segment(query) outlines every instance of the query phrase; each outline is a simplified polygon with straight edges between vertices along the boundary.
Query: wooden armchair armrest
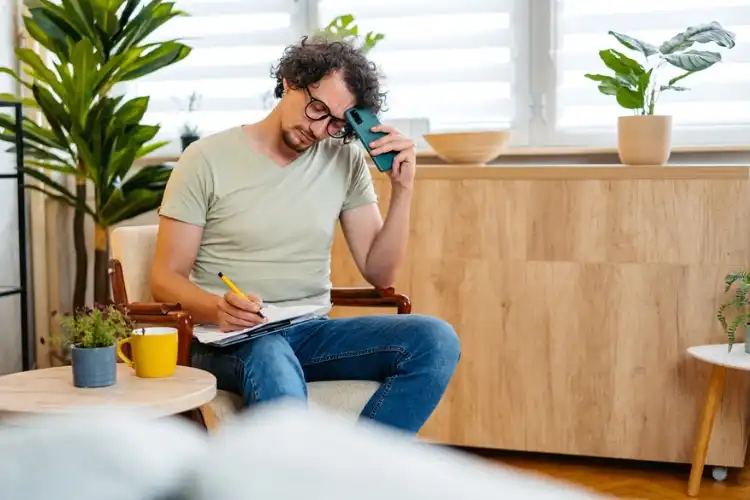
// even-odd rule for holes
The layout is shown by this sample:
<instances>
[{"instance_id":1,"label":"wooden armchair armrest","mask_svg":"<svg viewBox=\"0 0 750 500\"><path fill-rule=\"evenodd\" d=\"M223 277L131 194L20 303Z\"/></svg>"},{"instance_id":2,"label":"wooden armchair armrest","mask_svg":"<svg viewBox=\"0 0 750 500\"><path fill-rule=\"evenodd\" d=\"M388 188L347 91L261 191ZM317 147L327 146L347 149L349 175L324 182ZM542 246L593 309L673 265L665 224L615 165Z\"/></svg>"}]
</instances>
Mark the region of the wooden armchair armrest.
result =
<instances>
[{"instance_id":1,"label":"wooden armchair armrest","mask_svg":"<svg viewBox=\"0 0 750 500\"><path fill-rule=\"evenodd\" d=\"M135 302L121 305L121 308L130 315L167 315L171 312L179 311L183 309L179 303L155 303Z\"/></svg>"},{"instance_id":2,"label":"wooden armchair armrest","mask_svg":"<svg viewBox=\"0 0 750 500\"><path fill-rule=\"evenodd\" d=\"M334 306L351 307L396 307L398 314L409 314L411 311L411 305L410 300L406 295L396 293L393 288L388 288L384 289L371 287L348 287L346 288L336 287L331 290L331 299Z\"/></svg>"},{"instance_id":3,"label":"wooden armchair armrest","mask_svg":"<svg viewBox=\"0 0 750 500\"><path fill-rule=\"evenodd\" d=\"M178 365L190 366L190 348L193 337L193 320L189 312L182 310L180 304L156 303L131 303L117 306L139 327L160 325L176 327L178 332Z\"/></svg>"}]
</instances>

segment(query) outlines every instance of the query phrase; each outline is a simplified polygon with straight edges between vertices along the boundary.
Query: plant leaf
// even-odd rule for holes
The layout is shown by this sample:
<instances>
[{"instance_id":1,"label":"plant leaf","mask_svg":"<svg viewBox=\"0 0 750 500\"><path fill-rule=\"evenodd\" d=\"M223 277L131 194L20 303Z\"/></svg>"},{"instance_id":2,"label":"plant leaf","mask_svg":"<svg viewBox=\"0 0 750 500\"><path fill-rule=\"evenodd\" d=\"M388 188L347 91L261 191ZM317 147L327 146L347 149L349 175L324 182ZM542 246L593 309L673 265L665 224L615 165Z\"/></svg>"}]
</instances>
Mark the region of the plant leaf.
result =
<instances>
[{"instance_id":1,"label":"plant leaf","mask_svg":"<svg viewBox=\"0 0 750 500\"><path fill-rule=\"evenodd\" d=\"M186 45L176 42L165 42L147 54L133 61L128 65L122 68L118 75L119 80L124 81L132 80L154 72L160 69L175 63L183 59L189 55L192 49Z\"/></svg>"},{"instance_id":2,"label":"plant leaf","mask_svg":"<svg viewBox=\"0 0 750 500\"><path fill-rule=\"evenodd\" d=\"M47 129L42 128L25 116L22 121L23 135L24 139L33 141L44 147L48 147L62 150L66 149L66 144L60 142L53 132ZM16 134L18 129L16 124L15 117L7 114L0 114L0 127L7 130L12 134Z\"/></svg>"},{"instance_id":3,"label":"plant leaf","mask_svg":"<svg viewBox=\"0 0 750 500\"><path fill-rule=\"evenodd\" d=\"M39 104L52 130L62 143L66 143L67 141L64 130L70 130L71 126L71 118L64 108L47 89L35 84L32 89L36 100Z\"/></svg>"},{"instance_id":4,"label":"plant leaf","mask_svg":"<svg viewBox=\"0 0 750 500\"><path fill-rule=\"evenodd\" d=\"M658 48L655 46L624 34L612 31L607 32L616 38L621 44L630 49L640 52L648 57L654 54L658 53Z\"/></svg>"},{"instance_id":5,"label":"plant leaf","mask_svg":"<svg viewBox=\"0 0 750 500\"><path fill-rule=\"evenodd\" d=\"M115 189L112 195L100 210L100 222L103 226L108 227L141 214L154 210L159 206L163 198L163 191L147 189L136 189L128 192L126 197L121 189Z\"/></svg>"},{"instance_id":6,"label":"plant leaf","mask_svg":"<svg viewBox=\"0 0 750 500\"><path fill-rule=\"evenodd\" d=\"M664 85L660 86L660 91L672 90L675 91L686 91L690 90L689 88L680 86Z\"/></svg>"},{"instance_id":7,"label":"plant leaf","mask_svg":"<svg viewBox=\"0 0 750 500\"><path fill-rule=\"evenodd\" d=\"M29 35L41 45L56 55L64 61L68 61L67 44L64 39L65 35L52 23L47 23L47 27L54 33L58 33L62 35L63 39L54 37L43 28L38 19L34 17L32 11L32 16L24 16L23 19L24 26ZM37 11L40 9L33 9Z\"/></svg>"},{"instance_id":8,"label":"plant leaf","mask_svg":"<svg viewBox=\"0 0 750 500\"><path fill-rule=\"evenodd\" d=\"M59 194L56 194L42 187L32 184L26 184L25 188L37 191L42 193L51 198L68 205L74 208L78 208L75 200L71 200ZM85 208L84 211L88 212Z\"/></svg>"},{"instance_id":9,"label":"plant leaf","mask_svg":"<svg viewBox=\"0 0 750 500\"><path fill-rule=\"evenodd\" d=\"M71 38L75 42L81 39L85 33L76 24L74 20L70 19L64 9L57 5L47 0L35 0L36 5L30 8L32 15L39 23L45 32L61 41L65 40L66 36ZM65 35L60 35L61 31Z\"/></svg>"},{"instance_id":10,"label":"plant leaf","mask_svg":"<svg viewBox=\"0 0 750 500\"><path fill-rule=\"evenodd\" d=\"M33 98L28 98L20 97L14 94L8 93L0 93L0 100L8 101L13 102L17 102L21 103L24 107L34 109L38 109L39 107L37 102Z\"/></svg>"},{"instance_id":11,"label":"plant leaf","mask_svg":"<svg viewBox=\"0 0 750 500\"><path fill-rule=\"evenodd\" d=\"M687 71L687 72L680 75L669 80L668 85L671 86L694 73L693 71Z\"/></svg>"},{"instance_id":12,"label":"plant leaf","mask_svg":"<svg viewBox=\"0 0 750 500\"><path fill-rule=\"evenodd\" d=\"M636 91L621 87L617 90L616 97L617 101L623 108L630 109L640 109L644 107L644 94Z\"/></svg>"},{"instance_id":13,"label":"plant leaf","mask_svg":"<svg viewBox=\"0 0 750 500\"><path fill-rule=\"evenodd\" d=\"M64 186L45 174L33 168L24 167L23 172L27 175L41 182L49 188L55 191L72 202L76 203L76 196L72 193Z\"/></svg>"},{"instance_id":14,"label":"plant leaf","mask_svg":"<svg viewBox=\"0 0 750 500\"><path fill-rule=\"evenodd\" d=\"M600 57L607 67L612 70L618 75L640 75L646 72L645 68L641 64L618 51L611 49L606 49L599 52Z\"/></svg>"},{"instance_id":15,"label":"plant leaf","mask_svg":"<svg viewBox=\"0 0 750 500\"><path fill-rule=\"evenodd\" d=\"M706 51L690 50L685 52L668 54L664 56L664 59L674 66L689 72L695 72L704 70L721 61L721 54L716 52Z\"/></svg>"},{"instance_id":16,"label":"plant leaf","mask_svg":"<svg viewBox=\"0 0 750 500\"><path fill-rule=\"evenodd\" d=\"M695 43L706 43L713 42L722 47L731 48L735 47L735 34L726 30L717 21L690 27L683 32L676 35L669 40L662 43L659 49L661 53L665 55L670 54L690 48Z\"/></svg>"},{"instance_id":17,"label":"plant leaf","mask_svg":"<svg viewBox=\"0 0 750 500\"><path fill-rule=\"evenodd\" d=\"M20 78L17 73L10 69L5 67L0 66L0 74L8 74L13 78L19 83L25 87L30 90L32 89L32 84Z\"/></svg>"},{"instance_id":18,"label":"plant leaf","mask_svg":"<svg viewBox=\"0 0 750 500\"><path fill-rule=\"evenodd\" d=\"M144 157L157 150L171 143L171 141L165 140L163 141L159 141L149 144L142 146L138 151L136 155L136 159Z\"/></svg>"}]
</instances>

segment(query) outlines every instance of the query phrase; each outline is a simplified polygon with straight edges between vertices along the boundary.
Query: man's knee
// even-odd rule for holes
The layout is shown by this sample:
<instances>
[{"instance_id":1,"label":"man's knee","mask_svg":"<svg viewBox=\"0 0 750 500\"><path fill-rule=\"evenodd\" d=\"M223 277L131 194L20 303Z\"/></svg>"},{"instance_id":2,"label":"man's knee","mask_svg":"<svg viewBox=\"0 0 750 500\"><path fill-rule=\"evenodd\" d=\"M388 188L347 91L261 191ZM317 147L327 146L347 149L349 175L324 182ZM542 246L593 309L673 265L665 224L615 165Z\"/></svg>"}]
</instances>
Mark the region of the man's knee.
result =
<instances>
[{"instance_id":1,"label":"man's knee","mask_svg":"<svg viewBox=\"0 0 750 500\"><path fill-rule=\"evenodd\" d=\"M243 360L243 378L244 394L247 404L272 401L281 398L306 399L307 395L305 379L301 366L291 347L283 336L276 334L271 334L249 341L249 351Z\"/></svg>"},{"instance_id":2,"label":"man's knee","mask_svg":"<svg viewBox=\"0 0 750 500\"><path fill-rule=\"evenodd\" d=\"M412 333L411 337L415 342L413 355L424 358L429 365L431 371L450 379L460 358L460 343L454 328L444 320L430 316L412 315L408 322Z\"/></svg>"}]
</instances>

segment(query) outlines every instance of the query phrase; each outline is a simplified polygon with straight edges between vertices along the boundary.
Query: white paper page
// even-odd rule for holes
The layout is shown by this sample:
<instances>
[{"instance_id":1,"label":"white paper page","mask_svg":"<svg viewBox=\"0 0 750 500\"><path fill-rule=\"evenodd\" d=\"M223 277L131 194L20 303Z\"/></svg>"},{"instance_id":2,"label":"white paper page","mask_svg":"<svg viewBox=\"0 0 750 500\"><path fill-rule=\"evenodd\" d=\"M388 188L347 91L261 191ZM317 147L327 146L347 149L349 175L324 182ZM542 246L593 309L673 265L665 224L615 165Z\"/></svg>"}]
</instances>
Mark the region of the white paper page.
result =
<instances>
[{"instance_id":1,"label":"white paper page","mask_svg":"<svg viewBox=\"0 0 750 500\"><path fill-rule=\"evenodd\" d=\"M324 312L329 308L315 305L283 306L267 305L263 307L262 312L268 320L266 323L240 330L229 332L224 332L214 325L197 325L194 327L193 334L201 343L209 343L221 340L240 334L246 333L254 330L266 325L299 317L318 314Z\"/></svg>"}]
</instances>

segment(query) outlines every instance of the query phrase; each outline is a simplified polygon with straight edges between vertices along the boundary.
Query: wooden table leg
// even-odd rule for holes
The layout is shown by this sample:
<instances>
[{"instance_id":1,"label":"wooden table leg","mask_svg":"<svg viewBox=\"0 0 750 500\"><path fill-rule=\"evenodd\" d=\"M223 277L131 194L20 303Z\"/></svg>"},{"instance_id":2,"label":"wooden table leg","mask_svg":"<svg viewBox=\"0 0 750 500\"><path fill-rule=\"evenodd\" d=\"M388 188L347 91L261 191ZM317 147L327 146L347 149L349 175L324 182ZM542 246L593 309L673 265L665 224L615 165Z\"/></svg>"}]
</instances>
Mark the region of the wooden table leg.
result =
<instances>
[{"instance_id":1,"label":"wooden table leg","mask_svg":"<svg viewBox=\"0 0 750 500\"><path fill-rule=\"evenodd\" d=\"M219 426L219 420L213 408L208 404L200 406L199 410L202 414L203 422L208 432L212 433L218 430Z\"/></svg>"},{"instance_id":2,"label":"wooden table leg","mask_svg":"<svg viewBox=\"0 0 750 500\"><path fill-rule=\"evenodd\" d=\"M688 485L688 489L687 493L689 497L696 497L699 491L705 464L715 417L721 401L723 392L725 378L727 369L723 366L713 365L708 390L703 408L700 426L694 450L691 470Z\"/></svg>"}]
</instances>

